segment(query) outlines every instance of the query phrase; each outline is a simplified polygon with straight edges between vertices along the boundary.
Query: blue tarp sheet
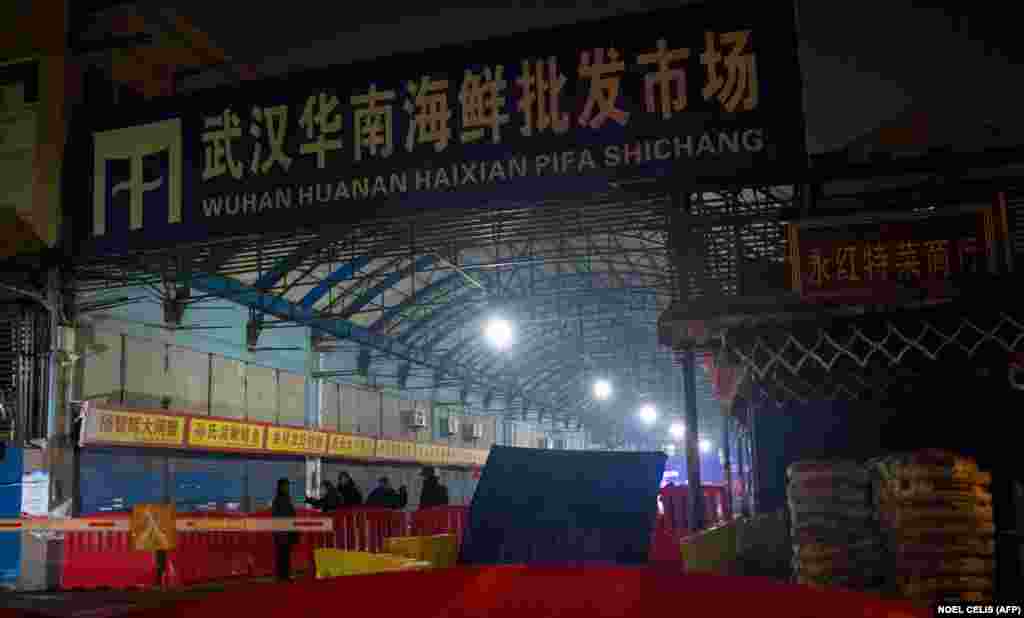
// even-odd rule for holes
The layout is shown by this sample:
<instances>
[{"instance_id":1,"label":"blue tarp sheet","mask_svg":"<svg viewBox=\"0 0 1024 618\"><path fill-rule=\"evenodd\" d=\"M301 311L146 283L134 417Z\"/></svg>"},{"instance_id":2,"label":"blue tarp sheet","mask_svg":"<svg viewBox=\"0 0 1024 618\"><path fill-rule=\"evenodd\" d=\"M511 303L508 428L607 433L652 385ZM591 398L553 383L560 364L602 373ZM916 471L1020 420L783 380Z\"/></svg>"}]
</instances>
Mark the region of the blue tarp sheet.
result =
<instances>
[{"instance_id":1,"label":"blue tarp sheet","mask_svg":"<svg viewBox=\"0 0 1024 618\"><path fill-rule=\"evenodd\" d=\"M495 446L491 451L471 504L468 523L460 556L461 563L480 565L533 563L595 563L646 564L656 513L656 498L666 461L663 453L621 453L527 449Z\"/></svg>"}]
</instances>

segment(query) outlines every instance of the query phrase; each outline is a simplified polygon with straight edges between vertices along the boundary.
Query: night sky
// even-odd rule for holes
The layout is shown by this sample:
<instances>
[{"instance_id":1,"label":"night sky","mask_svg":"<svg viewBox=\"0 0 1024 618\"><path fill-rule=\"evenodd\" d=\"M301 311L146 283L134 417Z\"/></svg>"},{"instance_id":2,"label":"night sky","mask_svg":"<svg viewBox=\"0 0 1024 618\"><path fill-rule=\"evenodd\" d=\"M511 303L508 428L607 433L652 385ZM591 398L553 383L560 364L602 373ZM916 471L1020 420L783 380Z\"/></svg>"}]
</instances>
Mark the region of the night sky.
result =
<instances>
[{"instance_id":1,"label":"night sky","mask_svg":"<svg viewBox=\"0 0 1024 618\"><path fill-rule=\"evenodd\" d=\"M998 12L958 8L959 15L906 0L869 3L800 0L797 5L803 42L801 60L805 83L809 150L813 153L834 149L883 125L900 124L907 113L926 112L939 129L936 141L991 142L993 126L1002 133L1002 142L1024 142L1024 127L1010 93L1017 88L1021 72L1011 61L1021 55L1014 36ZM234 1L178 0L174 6L212 36L235 60L252 64L263 74L278 74L310 67L321 67L476 40L622 13L674 6L680 2L579 2L571 7L554 3L527 3L517 6L461 8L382 0L325 12L322 3L311 0L290 0L287 11L250 9L251 4ZM185 88L215 83L201 76L184 82ZM779 2L780 10L790 11L789 2ZM747 3L733 0L738 12Z\"/></svg>"}]
</instances>

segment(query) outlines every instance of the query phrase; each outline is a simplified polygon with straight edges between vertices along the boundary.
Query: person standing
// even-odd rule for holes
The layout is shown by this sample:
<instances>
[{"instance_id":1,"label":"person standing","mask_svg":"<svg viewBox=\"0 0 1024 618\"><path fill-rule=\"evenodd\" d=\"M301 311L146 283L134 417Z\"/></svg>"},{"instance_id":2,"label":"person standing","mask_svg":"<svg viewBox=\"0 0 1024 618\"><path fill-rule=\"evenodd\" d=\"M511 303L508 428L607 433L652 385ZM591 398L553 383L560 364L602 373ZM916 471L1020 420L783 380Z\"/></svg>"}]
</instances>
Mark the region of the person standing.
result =
<instances>
[{"instance_id":1,"label":"person standing","mask_svg":"<svg viewBox=\"0 0 1024 618\"><path fill-rule=\"evenodd\" d=\"M363 502L363 497L361 491L347 471L340 471L338 478L338 489L341 499L341 506L346 507L352 507L361 506Z\"/></svg>"},{"instance_id":2,"label":"person standing","mask_svg":"<svg viewBox=\"0 0 1024 618\"><path fill-rule=\"evenodd\" d=\"M390 480L386 477L380 477L378 487L373 490L367 498L366 502L366 506L379 508L400 509L405 507L407 500L407 491L405 498L401 492L397 492L390 486Z\"/></svg>"},{"instance_id":3,"label":"person standing","mask_svg":"<svg viewBox=\"0 0 1024 618\"><path fill-rule=\"evenodd\" d=\"M420 475L424 479L419 508L427 508L439 506L446 506L450 503L447 488L440 481L436 474L435 469L431 466L425 466L421 471Z\"/></svg>"},{"instance_id":4,"label":"person standing","mask_svg":"<svg viewBox=\"0 0 1024 618\"><path fill-rule=\"evenodd\" d=\"M281 582L291 581L291 555L292 547L297 541L298 532L289 531L276 531L272 533L275 547L275 561L277 580ZM290 493L290 481L286 478L280 478L277 483L277 491L272 504L272 518L296 518L296 512Z\"/></svg>"},{"instance_id":5,"label":"person standing","mask_svg":"<svg viewBox=\"0 0 1024 618\"><path fill-rule=\"evenodd\" d=\"M339 492L330 481L324 480L321 485L321 493L320 498L306 498L306 503L311 505L319 509L324 513L330 513L335 511L340 507L341 499Z\"/></svg>"}]
</instances>

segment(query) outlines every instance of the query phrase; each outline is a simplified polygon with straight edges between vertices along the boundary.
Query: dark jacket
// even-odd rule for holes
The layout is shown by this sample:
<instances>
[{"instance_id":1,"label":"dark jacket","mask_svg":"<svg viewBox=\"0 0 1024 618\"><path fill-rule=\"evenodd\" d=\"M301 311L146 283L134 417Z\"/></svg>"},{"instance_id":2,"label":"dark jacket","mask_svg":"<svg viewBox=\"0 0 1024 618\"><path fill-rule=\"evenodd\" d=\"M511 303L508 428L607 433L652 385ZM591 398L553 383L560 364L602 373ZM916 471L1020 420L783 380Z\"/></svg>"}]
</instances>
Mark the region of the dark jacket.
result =
<instances>
[{"instance_id":1,"label":"dark jacket","mask_svg":"<svg viewBox=\"0 0 1024 618\"><path fill-rule=\"evenodd\" d=\"M278 495L273 500L271 513L272 517L279 518L292 518L296 517L296 511L289 497ZM282 531L273 533L275 544L295 544L298 540L298 532L293 532Z\"/></svg>"},{"instance_id":2,"label":"dark jacket","mask_svg":"<svg viewBox=\"0 0 1024 618\"><path fill-rule=\"evenodd\" d=\"M437 506L446 506L449 502L449 498L447 488L435 477L428 477L424 482L420 500L420 508L427 508Z\"/></svg>"},{"instance_id":3,"label":"dark jacket","mask_svg":"<svg viewBox=\"0 0 1024 618\"><path fill-rule=\"evenodd\" d=\"M403 509L406 505L408 500L407 495L407 491L398 492L391 488L377 487L371 492L366 501L366 506L380 508Z\"/></svg>"},{"instance_id":4,"label":"dark jacket","mask_svg":"<svg viewBox=\"0 0 1024 618\"><path fill-rule=\"evenodd\" d=\"M361 492L354 482L350 482L340 487L340 501L341 506L349 507L362 505L363 501L363 497Z\"/></svg>"},{"instance_id":5,"label":"dark jacket","mask_svg":"<svg viewBox=\"0 0 1024 618\"><path fill-rule=\"evenodd\" d=\"M311 499L307 498L306 502L325 513L332 512L338 509L341 503L341 497L337 489L333 485L329 486L326 494L318 499Z\"/></svg>"}]
</instances>

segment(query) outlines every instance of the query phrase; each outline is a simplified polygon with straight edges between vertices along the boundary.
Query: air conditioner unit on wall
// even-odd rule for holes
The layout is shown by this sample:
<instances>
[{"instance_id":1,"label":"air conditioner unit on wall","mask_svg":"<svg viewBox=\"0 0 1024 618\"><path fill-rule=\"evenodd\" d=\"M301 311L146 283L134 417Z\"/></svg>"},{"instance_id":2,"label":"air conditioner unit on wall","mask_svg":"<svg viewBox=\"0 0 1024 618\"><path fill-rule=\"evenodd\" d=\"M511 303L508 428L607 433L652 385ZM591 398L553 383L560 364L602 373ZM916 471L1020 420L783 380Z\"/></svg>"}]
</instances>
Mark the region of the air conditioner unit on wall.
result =
<instances>
[{"instance_id":1,"label":"air conditioner unit on wall","mask_svg":"<svg viewBox=\"0 0 1024 618\"><path fill-rule=\"evenodd\" d=\"M565 450L566 448L566 440L562 439L561 439L554 441L554 448L556 449Z\"/></svg>"},{"instance_id":2,"label":"air conditioner unit on wall","mask_svg":"<svg viewBox=\"0 0 1024 618\"><path fill-rule=\"evenodd\" d=\"M539 438L537 441L537 448L542 449L549 449L553 448L553 441L549 438Z\"/></svg>"},{"instance_id":3,"label":"air conditioner unit on wall","mask_svg":"<svg viewBox=\"0 0 1024 618\"><path fill-rule=\"evenodd\" d=\"M464 438L472 440L479 440L483 438L483 424L479 423L472 423L464 425Z\"/></svg>"},{"instance_id":4,"label":"air conditioner unit on wall","mask_svg":"<svg viewBox=\"0 0 1024 618\"><path fill-rule=\"evenodd\" d=\"M452 436L458 434L460 424L458 418L453 416L447 417L446 430L446 435Z\"/></svg>"},{"instance_id":5,"label":"air conditioner unit on wall","mask_svg":"<svg viewBox=\"0 0 1024 618\"><path fill-rule=\"evenodd\" d=\"M410 410L403 413L403 414L407 419L408 426L415 429L426 428L428 425L426 412L421 410Z\"/></svg>"}]
</instances>

